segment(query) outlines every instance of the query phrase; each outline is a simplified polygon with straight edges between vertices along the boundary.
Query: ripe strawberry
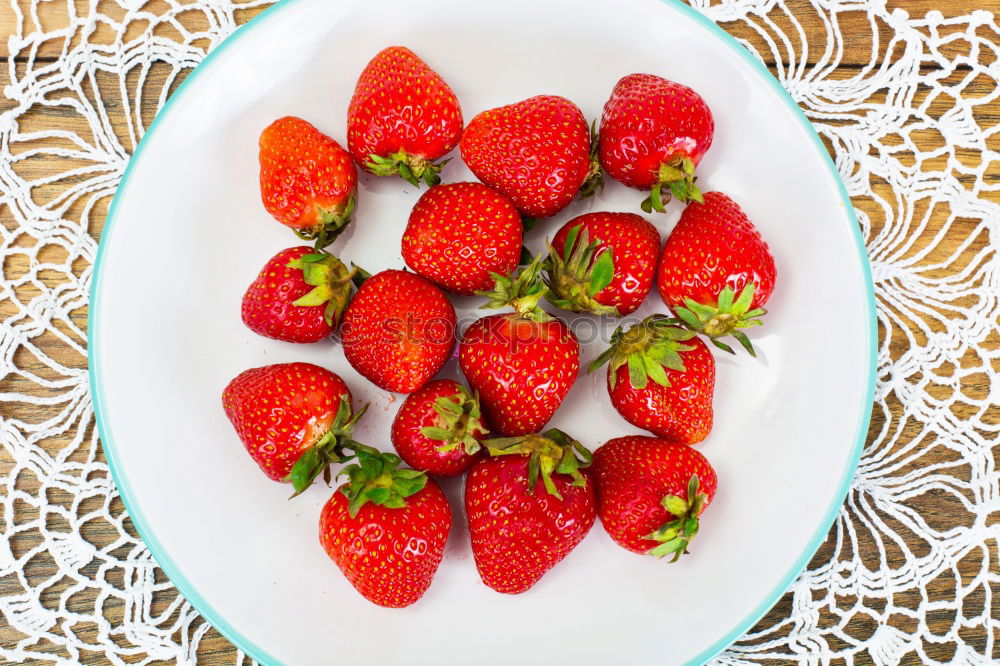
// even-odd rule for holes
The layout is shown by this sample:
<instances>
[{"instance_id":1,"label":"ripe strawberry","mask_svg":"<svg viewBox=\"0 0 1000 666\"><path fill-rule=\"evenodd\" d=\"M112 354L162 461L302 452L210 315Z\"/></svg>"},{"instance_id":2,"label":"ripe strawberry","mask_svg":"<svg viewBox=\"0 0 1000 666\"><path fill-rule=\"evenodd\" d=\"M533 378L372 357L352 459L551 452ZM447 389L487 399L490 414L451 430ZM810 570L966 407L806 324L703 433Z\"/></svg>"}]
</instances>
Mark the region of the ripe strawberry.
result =
<instances>
[{"instance_id":1,"label":"ripe strawberry","mask_svg":"<svg viewBox=\"0 0 1000 666\"><path fill-rule=\"evenodd\" d=\"M491 273L507 274L516 268L520 259L523 225L516 208L506 197L479 183L456 183L432 187L419 199L412 211L402 239L402 255L408 266L422 276L455 293L467 295L490 288L493 284Z\"/></svg>"},{"instance_id":2,"label":"ripe strawberry","mask_svg":"<svg viewBox=\"0 0 1000 666\"><path fill-rule=\"evenodd\" d=\"M319 537L323 548L349 581L363 596L377 605L396 608L411 605L421 597L429 586L442 558L452 521L449 503L439 486L422 472L398 467L401 458L391 454L358 450L358 463L342 469L350 480L335 491L321 511Z\"/></svg>"},{"instance_id":3,"label":"ripe strawberry","mask_svg":"<svg viewBox=\"0 0 1000 666\"><path fill-rule=\"evenodd\" d=\"M582 187L589 194L599 185L600 174L596 159L592 163L590 130L580 109L569 100L558 96L536 96L517 103L481 112L470 121L463 135L460 146L463 159L480 181L509 197L523 214L533 217L545 217L553 215L567 206Z\"/></svg>"},{"instance_id":4,"label":"ripe strawberry","mask_svg":"<svg viewBox=\"0 0 1000 666\"><path fill-rule=\"evenodd\" d=\"M627 550L661 557L673 553L672 562L688 552L687 547L699 530L699 517L715 496L717 484L716 473L705 457L692 447L646 436L626 436L610 440L593 454L593 464L599 492L599 514L604 528L614 541Z\"/></svg>"},{"instance_id":5,"label":"ripe strawberry","mask_svg":"<svg viewBox=\"0 0 1000 666\"><path fill-rule=\"evenodd\" d=\"M412 467L435 475L455 476L465 472L476 459L481 448L480 442L488 433L481 419L478 398L457 382L447 379L433 380L408 396L401 406L392 424L391 439L394 447L405 462Z\"/></svg>"},{"instance_id":6,"label":"ripe strawberry","mask_svg":"<svg viewBox=\"0 0 1000 666\"><path fill-rule=\"evenodd\" d=\"M231 381L224 390L222 400L224 410L248 452L265 474L274 481L292 482L296 495L305 490L319 473L329 474L328 464L342 462L349 457L345 449L355 449L358 444L351 439L352 428L368 406L352 414L350 391L339 376L321 367L308 363L298 362L272 365L246 370Z\"/></svg>"},{"instance_id":7,"label":"ripe strawberry","mask_svg":"<svg viewBox=\"0 0 1000 666\"><path fill-rule=\"evenodd\" d=\"M650 195L642 204L643 210L665 212L664 202L669 201L671 194L681 201L701 201L701 195L694 183L695 168L711 145L714 131L714 118L704 99L689 87L649 74L629 74L617 83L604 107L600 132L600 163L609 176L631 187L650 191ZM663 185L670 191L663 192Z\"/></svg>"},{"instance_id":8,"label":"ripe strawberry","mask_svg":"<svg viewBox=\"0 0 1000 666\"><path fill-rule=\"evenodd\" d=\"M398 175L418 187L422 179L430 186L440 181L438 173L444 165L433 163L457 146L464 126L459 100L442 78L407 47L393 46L382 50L372 59L361 73L348 109L348 147L357 165L378 176Z\"/></svg>"},{"instance_id":9,"label":"ripe strawberry","mask_svg":"<svg viewBox=\"0 0 1000 666\"><path fill-rule=\"evenodd\" d=\"M326 247L348 225L355 208L357 172L349 154L335 141L301 118L286 116L275 121L262 132L259 142L260 180L261 195L266 210L278 221L290 227L304 240L314 240L317 248Z\"/></svg>"},{"instance_id":10,"label":"ripe strawberry","mask_svg":"<svg viewBox=\"0 0 1000 666\"><path fill-rule=\"evenodd\" d=\"M641 305L652 286L660 247L659 235L655 227L637 214L599 212L579 216L566 223L556 234L550 246L546 282L550 292L548 299L556 306L570 311L621 316L633 312Z\"/></svg>"},{"instance_id":11,"label":"ripe strawberry","mask_svg":"<svg viewBox=\"0 0 1000 666\"><path fill-rule=\"evenodd\" d=\"M336 257L324 252L318 252L307 246L299 246L283 250L269 260L244 295L242 303L242 319L249 328L262 336L290 342L307 343L318 341L328 336L336 328L351 293L350 273Z\"/></svg>"},{"instance_id":12,"label":"ripe strawberry","mask_svg":"<svg viewBox=\"0 0 1000 666\"><path fill-rule=\"evenodd\" d=\"M450 355L455 343L456 316L453 306L439 289L422 277L405 271L387 270L365 279L344 313L341 337L345 357L355 370L381 388L400 393L409 393L421 387L435 375Z\"/></svg>"},{"instance_id":13,"label":"ripe strawberry","mask_svg":"<svg viewBox=\"0 0 1000 666\"><path fill-rule=\"evenodd\" d=\"M658 270L658 287L664 303L692 329L708 336L715 346L732 353L731 347L717 339L731 334L752 355L756 355L747 335L739 329L762 324L759 318L767 312L763 308L773 292L776 278L775 262L766 243L756 228L737 204L724 194L717 192L704 194L704 202L688 204L664 246Z\"/></svg>"},{"instance_id":14,"label":"ripe strawberry","mask_svg":"<svg viewBox=\"0 0 1000 666\"><path fill-rule=\"evenodd\" d=\"M693 444L704 440L711 430L713 418L712 401L715 379L715 362L707 347L693 332L675 326L673 320L661 315L653 315L624 331L619 326L612 338L612 346L591 363L590 372L609 361L607 383L613 406L630 423L669 440L685 444Z\"/></svg>"},{"instance_id":15,"label":"ripe strawberry","mask_svg":"<svg viewBox=\"0 0 1000 666\"><path fill-rule=\"evenodd\" d=\"M496 276L496 289L486 307L514 306L515 313L492 315L479 319L466 329L459 347L459 365L471 387L478 393L489 424L503 435L521 435L537 432L549 421L576 380L579 369L579 343L565 323L549 315L536 306L547 290L539 281L540 260L537 258L514 278Z\"/></svg>"},{"instance_id":16,"label":"ripe strawberry","mask_svg":"<svg viewBox=\"0 0 1000 666\"><path fill-rule=\"evenodd\" d=\"M596 519L596 501L594 483L585 467L590 464L591 456L588 450L559 430L552 429L542 434L486 441L494 457L482 459L473 465L466 479L465 503L473 554L481 578L487 586L501 593L517 594L527 591L548 571L570 553L586 536Z\"/></svg>"}]
</instances>

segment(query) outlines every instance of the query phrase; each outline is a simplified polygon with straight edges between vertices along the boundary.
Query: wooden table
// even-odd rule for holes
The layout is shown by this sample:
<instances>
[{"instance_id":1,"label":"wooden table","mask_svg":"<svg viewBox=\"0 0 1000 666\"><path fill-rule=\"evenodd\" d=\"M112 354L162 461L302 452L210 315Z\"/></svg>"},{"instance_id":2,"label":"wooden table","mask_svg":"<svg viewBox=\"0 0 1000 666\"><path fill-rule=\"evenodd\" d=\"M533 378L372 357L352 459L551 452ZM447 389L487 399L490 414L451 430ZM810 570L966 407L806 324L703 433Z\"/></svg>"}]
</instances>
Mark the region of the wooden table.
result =
<instances>
[{"instance_id":1,"label":"wooden table","mask_svg":"<svg viewBox=\"0 0 1000 666\"><path fill-rule=\"evenodd\" d=\"M865 13L858 11L842 16L841 31L849 37L837 75L847 78L869 63L872 46L872 28ZM946 16L965 14L975 9L997 10L996 0L889 0L888 5L906 9L913 16L936 8ZM827 41L825 28L808 0L789 0L788 6L805 28L808 43L813 45L808 54L808 62L813 63ZM52 108L22 119L22 125L34 124L38 127L58 128L85 133L88 128L79 116ZM205 664L231 664L235 658L235 649L212 629L202 640L199 655ZM86 368L86 359L60 344L57 339L42 337L40 347L64 364L76 368ZM923 514L947 525L949 507L929 495L924 495L919 510ZM62 2L43 2L36 7L41 18L54 27L66 19ZM757 47L759 53L768 54L769 50L761 38L742 24L723 26ZM786 595L759 624L759 629L786 618L791 602L790 595ZM43 396L47 393L34 385L16 378L6 378L3 390ZM900 406L896 405L889 416L876 408L869 433L877 433L889 418L899 417ZM47 369L27 354L14 360L17 365L44 376ZM0 17L0 33L9 34L14 30L15 16L5 7ZM954 651L954 645L927 646L928 654L946 661ZM155 114L157 98L151 93L143 100L142 115L147 123ZM48 43L38 50L38 59L53 59L59 55L61 45ZM167 72L154 68L150 73L152 84L146 89L159 92ZM989 392L988 378L973 381L962 389L977 393ZM872 220L879 220L874 202L856 198L855 203L860 210L872 213ZM905 336L893 335L891 353L895 356L904 351ZM942 244L938 252L951 253L965 239L956 237ZM970 88L971 95L984 96L991 88L989 81L983 81ZM26 255L14 255L11 271L25 270ZM971 256L979 251L988 240L982 237L964 250ZM86 328L86 308L73 313L74 320L82 328ZM16 639L8 627L0 625L0 643ZM261 8L237 12L241 23L253 18ZM112 107L108 109L112 123L122 123L121 109ZM95 543L112 538L110 531L105 535L98 527L92 536ZM937 211L930 225L941 228L945 211ZM9 472L11 460L0 456L0 475ZM818 563L829 556L829 543L815 556ZM104 201L94 218L101 221L110 201ZM8 84L9 76L6 68L0 70L0 86ZM94 664L109 663L103 655L88 656ZM9 56L5 39L0 44L0 54L6 60ZM0 209L4 224L11 226L12 222L6 209ZM155 0L147 5L148 11L156 12L162 2ZM48 286L55 286L60 278L42 276ZM989 110L994 117L1000 115L1000 104L994 103ZM100 236L102 221L93 226L92 233L96 239ZM164 609L171 599L154 599L154 604ZM66 441L57 439L51 442L52 449L62 448ZM0 304L0 317L10 314L8 305ZM981 646L985 644L985 636L969 639ZM775 11L774 18L780 24L788 20ZM766 56L771 70L775 71L774 58ZM37 574L44 578L47 574L43 563ZM0 111L4 110L8 100L0 98ZM43 174L45 165L37 164L38 176ZM878 26L883 36L888 33L886 26ZM993 173L993 182L1000 180L1000 173ZM0 580L0 595L4 594L4 582ZM1000 200L1000 194L993 192L994 200ZM191 21L201 16L192 12ZM934 256L925 259L932 263ZM198 25L187 25L196 30Z\"/></svg>"}]
</instances>

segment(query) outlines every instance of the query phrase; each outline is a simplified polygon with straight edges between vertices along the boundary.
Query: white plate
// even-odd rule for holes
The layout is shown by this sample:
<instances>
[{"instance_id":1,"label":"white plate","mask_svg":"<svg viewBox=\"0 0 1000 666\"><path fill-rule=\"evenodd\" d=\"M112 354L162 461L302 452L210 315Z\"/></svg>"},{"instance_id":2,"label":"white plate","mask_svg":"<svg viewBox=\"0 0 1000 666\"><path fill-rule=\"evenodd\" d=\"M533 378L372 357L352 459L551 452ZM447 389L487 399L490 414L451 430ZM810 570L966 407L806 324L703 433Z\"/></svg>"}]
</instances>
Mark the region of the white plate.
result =
<instances>
[{"instance_id":1,"label":"white plate","mask_svg":"<svg viewBox=\"0 0 1000 666\"><path fill-rule=\"evenodd\" d=\"M734 640L773 604L819 545L843 500L866 432L874 370L874 308L867 264L850 203L820 141L776 82L722 31L680 3L628 1L286 0L235 34L193 73L161 112L132 160L108 218L94 280L90 333L93 390L103 444L128 510L156 559L189 600L224 634L262 663L700 664ZM290 503L288 487L266 480L244 451L219 406L222 387L244 368L291 360L313 361L341 373L358 399L374 405L358 430L359 438L388 450L388 426L401 398L378 390L350 369L337 344L292 345L256 337L239 320L240 295L267 258L296 239L263 211L257 186L257 138L262 128L281 114L298 114L343 142L347 104L360 69L378 50L393 43L410 46L444 76L461 99L466 120L481 110L542 93L567 95L593 119L621 75L647 70L693 86L706 98L717 118L715 142L699 169L702 190L722 189L739 201L767 238L776 257L780 277L764 327L751 332L761 358L717 354L716 429L700 448L715 465L721 486L690 554L675 566L613 546L601 527L528 593L513 597L493 593L477 577L460 511L435 583L420 602L406 610L387 610L366 602L353 590L317 543L317 518L330 490L320 483ZM355 223L333 249L371 271L402 266L398 240L418 191L397 180L364 178ZM636 432L609 407L602 374L581 377L552 422L594 447L613 436ZM534 248L571 216L590 210L636 210L642 195L611 182L596 200L575 204L533 234ZM674 203L654 221L664 236L680 214ZM458 158L443 173L446 182L472 177ZM599 352L595 342L583 350L585 364ZM643 312L662 309L653 293ZM458 508L458 483L446 484Z\"/></svg>"}]
</instances>

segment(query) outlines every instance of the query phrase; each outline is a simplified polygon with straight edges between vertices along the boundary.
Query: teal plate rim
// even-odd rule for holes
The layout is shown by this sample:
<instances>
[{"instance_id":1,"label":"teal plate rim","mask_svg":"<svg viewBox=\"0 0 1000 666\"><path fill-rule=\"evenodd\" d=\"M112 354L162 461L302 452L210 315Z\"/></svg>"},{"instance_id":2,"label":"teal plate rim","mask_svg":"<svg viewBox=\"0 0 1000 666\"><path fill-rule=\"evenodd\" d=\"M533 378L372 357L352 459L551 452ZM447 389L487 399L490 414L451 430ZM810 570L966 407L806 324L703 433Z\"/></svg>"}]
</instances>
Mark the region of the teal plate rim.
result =
<instances>
[{"instance_id":1,"label":"teal plate rim","mask_svg":"<svg viewBox=\"0 0 1000 666\"><path fill-rule=\"evenodd\" d=\"M234 32L207 55L179 86L150 124L126 167L107 215L94 265L88 315L88 361L90 385L98 431L113 480L136 529L157 563L183 595L205 619L233 644L262 665L278 665L282 663L233 627L198 592L158 540L135 500L127 480L119 474L118 452L103 408L100 347L94 333L101 289L102 266L108 239L114 227L118 204L138 157L157 129L159 121L184 94L190 83L197 78L218 55L231 48L253 29L301 0L280 0ZM868 345L869 372L862 398L862 416L857 429L851 463L845 468L839 490L809 544L772 592L750 613L723 637L688 662L693 665L703 664L730 646L772 608L804 569L825 538L847 496L866 440L875 388L877 351L876 307L872 277L866 249L852 203L841 178L822 141L804 113L768 69L730 35L701 13L679 0L660 0L690 17L733 49L760 74L788 105L807 131L837 184L858 252L867 293Z\"/></svg>"}]
</instances>

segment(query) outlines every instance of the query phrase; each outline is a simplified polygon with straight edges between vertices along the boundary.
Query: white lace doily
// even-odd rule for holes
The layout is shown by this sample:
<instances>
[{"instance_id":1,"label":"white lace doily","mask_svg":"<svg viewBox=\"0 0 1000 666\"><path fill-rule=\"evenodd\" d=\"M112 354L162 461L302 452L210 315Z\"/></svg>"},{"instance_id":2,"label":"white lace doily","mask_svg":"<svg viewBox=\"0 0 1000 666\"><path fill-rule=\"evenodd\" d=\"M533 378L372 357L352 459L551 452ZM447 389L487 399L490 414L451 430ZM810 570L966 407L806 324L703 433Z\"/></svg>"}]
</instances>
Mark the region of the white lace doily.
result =
<instances>
[{"instance_id":1,"label":"white lace doily","mask_svg":"<svg viewBox=\"0 0 1000 666\"><path fill-rule=\"evenodd\" d=\"M777 75L831 146L864 228L876 285L881 341L872 433L851 494L824 546L767 620L718 659L730 665L785 659L819 664L839 657L878 665L935 661L978 665L1000 657L1000 477L997 470L1000 384L990 381L1000 369L1000 210L999 31L995 16L981 10L947 20L936 10L921 16L886 8L886 1L814 0L791 3L773 0L694 0L692 5L742 36L758 58L778 62ZM0 123L0 215L4 273L0 285L0 597L0 659L85 662L102 656L114 663L193 662L209 627L172 588L131 528L99 450L88 389L84 325L97 229L130 155L150 118L140 113L140 100L155 96L161 105L178 80L237 26L239 14L266 1L89 0L8 0L18 28L8 39L8 70ZM846 39L870 45L868 61L844 67ZM826 42L806 44L805 19L824 28ZM110 109L128 121L113 123ZM52 26L40 17L60 16ZM226 659L245 660L233 650Z\"/></svg>"}]
</instances>

